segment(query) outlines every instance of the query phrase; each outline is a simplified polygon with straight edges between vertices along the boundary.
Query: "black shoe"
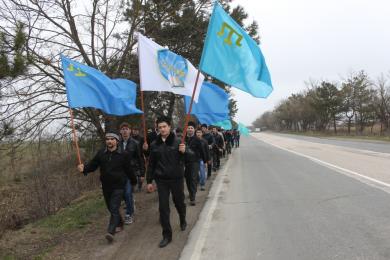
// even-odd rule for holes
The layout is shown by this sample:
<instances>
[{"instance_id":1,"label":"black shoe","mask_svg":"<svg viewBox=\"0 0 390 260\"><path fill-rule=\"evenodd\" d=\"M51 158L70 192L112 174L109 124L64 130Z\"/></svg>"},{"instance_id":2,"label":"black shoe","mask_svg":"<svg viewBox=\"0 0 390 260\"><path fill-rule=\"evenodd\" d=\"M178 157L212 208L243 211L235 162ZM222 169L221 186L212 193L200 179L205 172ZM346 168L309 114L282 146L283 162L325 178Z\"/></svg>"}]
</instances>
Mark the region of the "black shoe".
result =
<instances>
[{"instance_id":1,"label":"black shoe","mask_svg":"<svg viewBox=\"0 0 390 260\"><path fill-rule=\"evenodd\" d=\"M187 222L185 221L180 224L181 231L185 231L185 230L187 226Z\"/></svg>"},{"instance_id":2,"label":"black shoe","mask_svg":"<svg viewBox=\"0 0 390 260\"><path fill-rule=\"evenodd\" d=\"M196 204L195 200L190 200L190 204L191 206L195 206Z\"/></svg>"},{"instance_id":3,"label":"black shoe","mask_svg":"<svg viewBox=\"0 0 390 260\"><path fill-rule=\"evenodd\" d=\"M161 248L166 247L172 240L172 238L169 238L165 237L160 241L159 246Z\"/></svg>"},{"instance_id":4,"label":"black shoe","mask_svg":"<svg viewBox=\"0 0 390 260\"><path fill-rule=\"evenodd\" d=\"M105 237L108 242L108 243L112 243L114 240L114 238L113 234L109 233L108 232L105 236Z\"/></svg>"}]
</instances>

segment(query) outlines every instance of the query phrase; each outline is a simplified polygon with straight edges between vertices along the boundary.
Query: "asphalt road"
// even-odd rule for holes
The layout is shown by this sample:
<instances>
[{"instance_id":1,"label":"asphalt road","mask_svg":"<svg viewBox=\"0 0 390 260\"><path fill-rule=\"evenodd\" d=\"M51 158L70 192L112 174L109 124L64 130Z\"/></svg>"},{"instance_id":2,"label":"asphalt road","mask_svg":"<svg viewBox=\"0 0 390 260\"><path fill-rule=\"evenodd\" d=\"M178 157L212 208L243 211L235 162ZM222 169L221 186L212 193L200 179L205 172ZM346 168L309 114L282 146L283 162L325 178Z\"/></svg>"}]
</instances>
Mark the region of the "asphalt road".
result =
<instances>
[{"instance_id":1,"label":"asphalt road","mask_svg":"<svg viewBox=\"0 0 390 260\"><path fill-rule=\"evenodd\" d=\"M305 140L295 140L277 136L259 134L254 137L242 138L241 147L235 150L224 171L220 172L213 186L206 204L195 227L192 231L188 242L181 255L181 259L300 259L316 260L323 259L390 259L390 179L389 154L379 153L368 153L357 150Z\"/></svg>"},{"instance_id":2,"label":"asphalt road","mask_svg":"<svg viewBox=\"0 0 390 260\"><path fill-rule=\"evenodd\" d=\"M372 151L377 152L390 153L390 142L382 141L368 140L352 139L343 139L340 137L314 137L297 135L287 134L277 134L275 135L284 136L290 138L312 142L323 144L329 144L353 148Z\"/></svg>"}]
</instances>

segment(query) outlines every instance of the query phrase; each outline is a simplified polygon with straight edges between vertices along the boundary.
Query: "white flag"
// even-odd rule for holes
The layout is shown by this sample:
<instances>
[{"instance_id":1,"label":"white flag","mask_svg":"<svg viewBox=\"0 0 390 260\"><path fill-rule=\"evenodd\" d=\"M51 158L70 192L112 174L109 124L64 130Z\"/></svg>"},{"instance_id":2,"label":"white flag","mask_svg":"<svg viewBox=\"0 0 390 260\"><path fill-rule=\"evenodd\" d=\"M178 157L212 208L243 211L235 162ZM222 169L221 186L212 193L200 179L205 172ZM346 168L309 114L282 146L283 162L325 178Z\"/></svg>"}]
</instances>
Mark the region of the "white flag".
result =
<instances>
[{"instance_id":1,"label":"white flag","mask_svg":"<svg viewBox=\"0 0 390 260\"><path fill-rule=\"evenodd\" d=\"M139 33L138 36L138 47L139 61L141 90L146 91L163 91L172 92L179 95L192 96L198 70L187 60L180 56L161 46ZM203 81L204 81L204 76L200 73L195 94L194 101L197 102Z\"/></svg>"}]
</instances>

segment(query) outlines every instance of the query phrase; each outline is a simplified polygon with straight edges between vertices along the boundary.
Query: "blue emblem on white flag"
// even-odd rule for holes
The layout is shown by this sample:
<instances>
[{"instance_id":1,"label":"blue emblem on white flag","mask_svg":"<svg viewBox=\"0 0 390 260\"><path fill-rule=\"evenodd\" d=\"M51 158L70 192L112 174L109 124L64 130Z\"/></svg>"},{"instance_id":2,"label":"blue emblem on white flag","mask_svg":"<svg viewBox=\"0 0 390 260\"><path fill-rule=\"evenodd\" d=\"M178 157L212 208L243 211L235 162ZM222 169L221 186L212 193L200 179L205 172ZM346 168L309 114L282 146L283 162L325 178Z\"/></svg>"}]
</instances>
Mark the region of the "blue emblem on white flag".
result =
<instances>
[{"instance_id":1,"label":"blue emblem on white flag","mask_svg":"<svg viewBox=\"0 0 390 260\"><path fill-rule=\"evenodd\" d=\"M171 87L179 87L184 88L184 82L188 72L188 68L186 59L181 56L174 53L167 49L163 49L158 51L158 55L157 55L160 71L164 78L169 81Z\"/></svg>"}]
</instances>

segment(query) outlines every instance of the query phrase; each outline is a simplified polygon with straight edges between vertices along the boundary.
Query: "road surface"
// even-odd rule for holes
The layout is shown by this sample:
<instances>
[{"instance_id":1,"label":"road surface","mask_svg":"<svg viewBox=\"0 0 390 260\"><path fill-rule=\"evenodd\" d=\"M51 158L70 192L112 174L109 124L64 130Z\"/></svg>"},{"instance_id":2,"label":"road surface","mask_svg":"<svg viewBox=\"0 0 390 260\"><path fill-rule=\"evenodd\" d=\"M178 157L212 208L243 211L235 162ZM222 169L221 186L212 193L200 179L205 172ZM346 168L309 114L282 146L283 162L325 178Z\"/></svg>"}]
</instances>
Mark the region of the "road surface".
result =
<instances>
[{"instance_id":1,"label":"road surface","mask_svg":"<svg viewBox=\"0 0 390 260\"><path fill-rule=\"evenodd\" d=\"M288 136L261 133L242 139L241 147L235 150L223 171L219 173L210 193L209 198L197 222L181 255L181 259L309 259L390 259L390 156L387 145L371 143L359 146L347 145L342 141L332 142L316 141Z\"/></svg>"}]
</instances>

